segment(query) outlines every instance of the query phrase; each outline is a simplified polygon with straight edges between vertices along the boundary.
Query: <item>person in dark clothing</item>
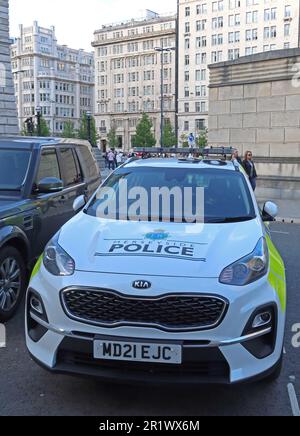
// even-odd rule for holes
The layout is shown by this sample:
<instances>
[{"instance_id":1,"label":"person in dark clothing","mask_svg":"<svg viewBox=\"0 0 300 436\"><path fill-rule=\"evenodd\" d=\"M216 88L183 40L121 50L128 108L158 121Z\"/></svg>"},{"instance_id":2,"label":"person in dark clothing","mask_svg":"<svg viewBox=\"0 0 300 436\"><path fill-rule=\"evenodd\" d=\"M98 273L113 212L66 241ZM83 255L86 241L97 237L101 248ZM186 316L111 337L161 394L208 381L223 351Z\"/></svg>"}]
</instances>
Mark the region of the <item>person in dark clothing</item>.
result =
<instances>
[{"instance_id":1,"label":"person in dark clothing","mask_svg":"<svg viewBox=\"0 0 300 436\"><path fill-rule=\"evenodd\" d=\"M247 151L246 155L245 153L245 158L243 162L243 166L248 176L252 187L254 191L256 190L257 180L257 174L255 165L253 161L253 155L251 151Z\"/></svg>"},{"instance_id":2,"label":"person in dark clothing","mask_svg":"<svg viewBox=\"0 0 300 436\"><path fill-rule=\"evenodd\" d=\"M238 164L243 165L242 159L239 156L239 154L238 149L237 151L236 149L232 155L232 159L233 163L235 160Z\"/></svg>"}]
</instances>

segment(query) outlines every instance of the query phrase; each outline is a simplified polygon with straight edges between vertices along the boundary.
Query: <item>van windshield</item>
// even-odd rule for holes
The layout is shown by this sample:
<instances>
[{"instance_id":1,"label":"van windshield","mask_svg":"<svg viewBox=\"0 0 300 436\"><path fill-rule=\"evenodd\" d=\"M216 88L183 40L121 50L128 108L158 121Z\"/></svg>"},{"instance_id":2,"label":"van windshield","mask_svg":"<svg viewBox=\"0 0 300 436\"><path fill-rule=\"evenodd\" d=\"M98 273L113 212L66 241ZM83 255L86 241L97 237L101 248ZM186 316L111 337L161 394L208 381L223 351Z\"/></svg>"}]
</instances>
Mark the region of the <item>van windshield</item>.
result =
<instances>
[{"instance_id":1,"label":"van windshield","mask_svg":"<svg viewBox=\"0 0 300 436\"><path fill-rule=\"evenodd\" d=\"M222 223L247 221L256 218L256 213L250 191L243 174L239 172L220 169L194 168L168 168L146 167L121 168L111 175L98 191L96 195L85 212L89 215L120 220L152 221L163 222L191 222Z\"/></svg>"}]
</instances>

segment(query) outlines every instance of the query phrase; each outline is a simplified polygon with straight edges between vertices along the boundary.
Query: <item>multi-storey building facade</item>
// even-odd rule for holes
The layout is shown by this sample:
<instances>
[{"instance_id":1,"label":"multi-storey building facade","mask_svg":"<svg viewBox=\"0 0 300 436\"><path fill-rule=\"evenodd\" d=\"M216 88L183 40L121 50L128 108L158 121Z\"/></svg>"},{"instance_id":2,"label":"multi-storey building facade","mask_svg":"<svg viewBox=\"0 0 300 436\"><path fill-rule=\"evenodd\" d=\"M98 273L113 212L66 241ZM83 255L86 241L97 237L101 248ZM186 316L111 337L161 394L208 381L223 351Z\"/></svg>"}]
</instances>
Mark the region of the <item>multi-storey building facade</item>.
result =
<instances>
[{"instance_id":1,"label":"multi-storey building facade","mask_svg":"<svg viewBox=\"0 0 300 436\"><path fill-rule=\"evenodd\" d=\"M178 0L179 24L179 81L178 85L179 99L179 136L183 141L185 136L193 132L196 136L203 129L207 127L209 70L208 65L257 53L288 48L294 48L299 46L299 0Z\"/></svg>"},{"instance_id":2,"label":"multi-storey building facade","mask_svg":"<svg viewBox=\"0 0 300 436\"><path fill-rule=\"evenodd\" d=\"M157 14L148 12L146 18L140 19L134 19L128 22L103 26L101 30L96 30L93 45L95 49L96 89L96 124L101 140L101 145L104 150L107 144L107 135L112 127L116 128L120 148L121 147L128 151L132 145L132 139L135 134L137 124L143 112L149 115L153 124L153 128L158 144L160 139L161 113L161 71L163 67L163 94L164 120L169 120L174 128L175 120L175 63L176 55L174 51L164 51L162 64L161 53L155 49L160 48L175 48L176 42L176 15L161 16Z\"/></svg>"},{"instance_id":3,"label":"multi-storey building facade","mask_svg":"<svg viewBox=\"0 0 300 436\"><path fill-rule=\"evenodd\" d=\"M9 135L18 133L18 128L16 106L12 76L10 53L9 24L9 4L8 0L0 0L0 135Z\"/></svg>"},{"instance_id":4,"label":"multi-storey building facade","mask_svg":"<svg viewBox=\"0 0 300 436\"><path fill-rule=\"evenodd\" d=\"M19 118L20 129L22 129L26 119L36 116L36 108L40 107L44 118L47 122L52 133L57 134L62 133L66 122L72 122L76 130L79 126L81 117L84 112L93 112L94 106L94 54L80 50L75 50L63 45L58 45L54 27L48 29L39 26L36 21L31 27L20 26L20 35L11 48L13 73Z\"/></svg>"}]
</instances>

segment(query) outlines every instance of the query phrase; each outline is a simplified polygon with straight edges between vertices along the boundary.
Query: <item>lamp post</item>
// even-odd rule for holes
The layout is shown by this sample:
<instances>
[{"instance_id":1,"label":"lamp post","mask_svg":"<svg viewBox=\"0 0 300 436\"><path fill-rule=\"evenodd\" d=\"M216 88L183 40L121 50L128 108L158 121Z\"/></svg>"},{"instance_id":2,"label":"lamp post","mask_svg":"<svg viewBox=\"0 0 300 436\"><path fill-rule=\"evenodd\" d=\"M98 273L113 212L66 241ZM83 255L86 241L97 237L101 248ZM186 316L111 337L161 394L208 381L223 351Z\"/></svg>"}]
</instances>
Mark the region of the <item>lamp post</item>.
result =
<instances>
[{"instance_id":1,"label":"lamp post","mask_svg":"<svg viewBox=\"0 0 300 436\"><path fill-rule=\"evenodd\" d=\"M37 108L36 106L36 110L37 126L37 133L40 138L41 134L41 121L42 109L39 105Z\"/></svg>"},{"instance_id":2,"label":"lamp post","mask_svg":"<svg viewBox=\"0 0 300 436\"><path fill-rule=\"evenodd\" d=\"M93 147L94 145L93 143L92 145L91 130L91 125L92 113L89 111L86 112L87 122L87 128L88 140Z\"/></svg>"},{"instance_id":3,"label":"lamp post","mask_svg":"<svg viewBox=\"0 0 300 436\"><path fill-rule=\"evenodd\" d=\"M177 49L174 47L155 47L154 50L161 53L161 113L160 134L160 144L162 148L164 146L163 141L164 121L164 53L167 52L175 51Z\"/></svg>"}]
</instances>

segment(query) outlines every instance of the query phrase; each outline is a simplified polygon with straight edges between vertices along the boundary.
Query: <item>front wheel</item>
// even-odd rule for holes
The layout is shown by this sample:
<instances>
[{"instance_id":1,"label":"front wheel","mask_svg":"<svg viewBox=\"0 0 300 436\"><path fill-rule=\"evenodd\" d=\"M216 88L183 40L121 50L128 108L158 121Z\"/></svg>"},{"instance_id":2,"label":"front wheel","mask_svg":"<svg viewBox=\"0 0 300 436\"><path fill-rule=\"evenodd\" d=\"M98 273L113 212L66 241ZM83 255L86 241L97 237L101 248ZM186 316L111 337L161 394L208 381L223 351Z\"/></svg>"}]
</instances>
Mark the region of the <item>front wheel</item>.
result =
<instances>
[{"instance_id":1,"label":"front wheel","mask_svg":"<svg viewBox=\"0 0 300 436\"><path fill-rule=\"evenodd\" d=\"M12 318L16 311L20 303L25 292L27 276L25 263L20 253L16 248L7 246L0 250L0 322L5 322Z\"/></svg>"}]
</instances>

